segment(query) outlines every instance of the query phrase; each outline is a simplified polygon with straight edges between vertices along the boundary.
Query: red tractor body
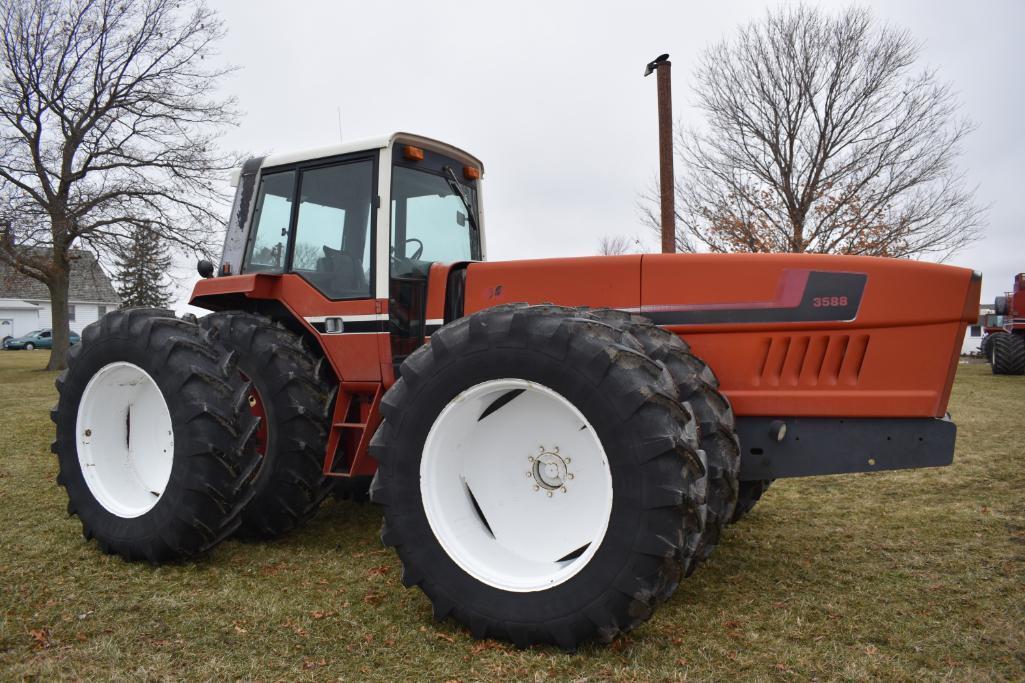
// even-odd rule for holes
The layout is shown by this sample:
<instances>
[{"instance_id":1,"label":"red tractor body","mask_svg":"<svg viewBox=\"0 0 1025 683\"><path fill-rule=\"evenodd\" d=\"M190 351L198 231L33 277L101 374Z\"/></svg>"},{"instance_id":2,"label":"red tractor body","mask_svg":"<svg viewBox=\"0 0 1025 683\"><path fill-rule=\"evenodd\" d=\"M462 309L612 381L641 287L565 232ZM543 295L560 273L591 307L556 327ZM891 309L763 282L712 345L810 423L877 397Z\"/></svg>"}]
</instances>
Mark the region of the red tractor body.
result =
<instances>
[{"instance_id":1,"label":"red tractor body","mask_svg":"<svg viewBox=\"0 0 1025 683\"><path fill-rule=\"evenodd\" d=\"M220 274L196 284L191 303L212 310L242 309L265 313L306 336L328 359L340 387L324 470L335 476L370 475L376 468L366 449L380 418L377 408L382 395L396 380L402 360L430 339L432 331L463 316L501 304L519 302L616 309L640 314L684 339L714 370L739 419L738 431L754 443L744 451L762 452L762 468L742 467L742 475L759 478L949 463L953 446L953 426L917 421L915 434L945 430L941 444L926 440L933 458L905 457L884 442L867 448L862 435L878 431L878 422L850 422L850 418L881 419L943 418L966 325L976 322L981 279L969 269L880 258L793 254L655 254L483 262L483 234L470 243L480 245L474 260L408 262L395 258L403 200L376 198L367 235L379 249L374 263L362 266L374 276L366 296L340 299L326 295L313 274L281 262L273 271L251 264L257 208L244 203L262 197L261 179L321 168L326 160L319 152L309 161L298 155L256 162L243 171ZM820 454L813 466L784 467L779 455L768 465L762 423L742 418L780 419L793 428L795 418L846 419L830 426L834 446L838 429L858 434L858 450L845 458ZM480 195L481 162L451 146L399 133L371 152L378 189L387 185L399 193L391 167L436 173L445 166L462 168L459 179ZM294 236L297 216L280 233ZM365 144L351 158L368 159ZM346 155L327 155L336 163L346 163ZM281 239L279 251L287 251L291 242Z\"/></svg>"},{"instance_id":2,"label":"red tractor body","mask_svg":"<svg viewBox=\"0 0 1025 683\"><path fill-rule=\"evenodd\" d=\"M986 332L980 346L981 352L991 364L994 374L1019 375L1025 373L1025 272L1015 276L1013 290L995 298L992 315L980 316L979 324Z\"/></svg>"}]
</instances>

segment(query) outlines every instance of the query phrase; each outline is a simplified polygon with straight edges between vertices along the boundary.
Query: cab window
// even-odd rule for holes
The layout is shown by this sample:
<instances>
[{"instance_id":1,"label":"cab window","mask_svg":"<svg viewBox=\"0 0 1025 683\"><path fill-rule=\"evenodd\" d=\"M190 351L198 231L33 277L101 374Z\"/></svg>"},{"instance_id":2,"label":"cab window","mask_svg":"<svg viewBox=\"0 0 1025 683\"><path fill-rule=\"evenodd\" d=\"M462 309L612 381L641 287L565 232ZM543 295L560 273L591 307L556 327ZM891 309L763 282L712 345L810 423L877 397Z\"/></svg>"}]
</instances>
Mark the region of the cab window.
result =
<instances>
[{"instance_id":1,"label":"cab window","mask_svg":"<svg viewBox=\"0 0 1025 683\"><path fill-rule=\"evenodd\" d=\"M443 175L429 171L396 166L393 171L392 186L391 231L393 250L393 275L400 275L405 272L418 270L416 262L452 262L479 259L476 233L473 229L464 203ZM476 202L474 187L461 183L472 205Z\"/></svg>"},{"instance_id":2,"label":"cab window","mask_svg":"<svg viewBox=\"0 0 1025 683\"><path fill-rule=\"evenodd\" d=\"M300 182L299 206L291 271L300 274L330 299L371 298L370 283L372 279L372 252L371 227L373 199L373 160L366 159L329 166L304 170Z\"/></svg>"},{"instance_id":3,"label":"cab window","mask_svg":"<svg viewBox=\"0 0 1025 683\"><path fill-rule=\"evenodd\" d=\"M252 223L255 227L251 238L245 272L283 272L296 175L295 171L282 172L267 174L262 177Z\"/></svg>"}]
</instances>

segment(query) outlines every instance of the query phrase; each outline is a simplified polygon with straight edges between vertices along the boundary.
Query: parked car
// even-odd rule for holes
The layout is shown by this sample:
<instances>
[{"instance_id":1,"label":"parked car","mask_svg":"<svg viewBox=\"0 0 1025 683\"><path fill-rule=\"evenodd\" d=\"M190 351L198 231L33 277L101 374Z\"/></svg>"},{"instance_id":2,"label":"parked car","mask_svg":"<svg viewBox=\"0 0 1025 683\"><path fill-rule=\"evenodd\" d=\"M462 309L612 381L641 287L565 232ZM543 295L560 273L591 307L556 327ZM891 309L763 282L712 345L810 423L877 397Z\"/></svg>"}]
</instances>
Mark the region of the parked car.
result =
<instances>
[{"instance_id":1,"label":"parked car","mask_svg":"<svg viewBox=\"0 0 1025 683\"><path fill-rule=\"evenodd\" d=\"M21 349L28 350L52 348L52 331L48 329L34 331L20 337L14 338L9 338L2 343L5 350L17 350ZM80 336L76 333L72 331L69 338L70 344L73 345L80 342Z\"/></svg>"}]
</instances>

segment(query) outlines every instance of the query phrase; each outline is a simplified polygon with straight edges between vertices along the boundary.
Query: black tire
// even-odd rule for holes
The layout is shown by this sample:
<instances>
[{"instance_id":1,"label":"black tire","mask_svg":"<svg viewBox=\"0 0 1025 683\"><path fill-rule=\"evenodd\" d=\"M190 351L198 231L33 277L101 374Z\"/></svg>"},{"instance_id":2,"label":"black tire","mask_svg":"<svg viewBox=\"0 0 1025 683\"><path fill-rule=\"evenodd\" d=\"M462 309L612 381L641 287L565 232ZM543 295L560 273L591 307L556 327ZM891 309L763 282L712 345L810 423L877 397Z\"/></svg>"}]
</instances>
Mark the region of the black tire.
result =
<instances>
[{"instance_id":1,"label":"black tire","mask_svg":"<svg viewBox=\"0 0 1025 683\"><path fill-rule=\"evenodd\" d=\"M342 477L338 479L332 491L333 496L336 500L349 501L360 504L369 502L370 498L369 491L373 477L371 476L358 476L356 477Z\"/></svg>"},{"instance_id":2,"label":"black tire","mask_svg":"<svg viewBox=\"0 0 1025 683\"><path fill-rule=\"evenodd\" d=\"M991 365L993 374L1006 375L1018 375L1025 374L1025 335L1013 333L996 334L991 341Z\"/></svg>"},{"instance_id":3,"label":"black tire","mask_svg":"<svg viewBox=\"0 0 1025 683\"><path fill-rule=\"evenodd\" d=\"M1007 334L1003 332L993 332L985 335L980 342L980 353L985 359L987 363L991 362L992 341L995 335L1002 334Z\"/></svg>"},{"instance_id":4,"label":"black tire","mask_svg":"<svg viewBox=\"0 0 1025 683\"><path fill-rule=\"evenodd\" d=\"M333 486L332 479L324 476L322 469L329 426L328 408L330 388L318 369L317 359L304 346L300 337L265 317L246 312L226 311L210 314L200 319L199 324L213 333L220 343L238 353L238 370L251 381L255 394L249 398L251 406L262 405L266 416L266 432L261 432L261 462L250 484L254 494L243 510L238 536L250 540L269 540L290 531L312 516Z\"/></svg>"},{"instance_id":5,"label":"black tire","mask_svg":"<svg viewBox=\"0 0 1025 683\"><path fill-rule=\"evenodd\" d=\"M741 481L739 485L739 493L738 500L735 511L730 523L737 522L747 515L751 511L774 480L752 480L750 481Z\"/></svg>"},{"instance_id":6,"label":"black tire","mask_svg":"<svg viewBox=\"0 0 1025 683\"><path fill-rule=\"evenodd\" d=\"M679 403L665 370L642 353L639 343L627 333L584 316L582 311L552 306L507 305L482 311L445 326L403 363L400 380L385 395L381 408L385 419L370 445L379 467L370 492L373 501L384 506L383 543L396 548L403 565L402 583L419 586L432 602L436 620L452 616L479 638L504 638L522 647L549 642L569 651L595 636L606 642L644 622L676 588L701 532L705 490L704 471L693 415ZM571 578L551 588L526 592L505 591L471 577L445 552L427 520L421 495L420 463L426 437L440 412L467 388L492 379L511 377L544 384L577 407L594 428L608 459L614 497L607 532L591 559Z\"/></svg>"},{"instance_id":7,"label":"black tire","mask_svg":"<svg viewBox=\"0 0 1025 683\"><path fill-rule=\"evenodd\" d=\"M697 419L700 446L707 456L707 513L705 526L695 557L702 561L708 558L718 544L722 530L733 517L738 497L738 477L740 465L740 446L735 427L735 420L729 400L718 391L719 381L709 366L691 352L686 342L676 335L657 326L645 317L611 309L599 309L588 314L629 333L639 341L647 355L667 368L677 389L679 400L689 406ZM697 564L688 568L688 575Z\"/></svg>"},{"instance_id":8,"label":"black tire","mask_svg":"<svg viewBox=\"0 0 1025 683\"><path fill-rule=\"evenodd\" d=\"M245 484L258 465L253 438L259 422L249 412L245 401L250 388L237 373L235 354L216 344L209 333L197 326L174 317L173 310L131 309L111 312L82 331L82 342L69 349L68 368L55 381L60 399L51 416L56 425L56 439L51 448L60 461L57 483L65 487L68 497L68 513L79 516L86 540L95 538L103 551L131 560L146 560L153 564L200 555L234 532L240 523L240 513L250 494ZM91 491L79 464L77 424L79 409L86 386L100 370L115 362L130 363L147 372L161 393L170 417L174 441L170 476L155 505L140 516L119 516L103 505Z\"/></svg>"}]
</instances>

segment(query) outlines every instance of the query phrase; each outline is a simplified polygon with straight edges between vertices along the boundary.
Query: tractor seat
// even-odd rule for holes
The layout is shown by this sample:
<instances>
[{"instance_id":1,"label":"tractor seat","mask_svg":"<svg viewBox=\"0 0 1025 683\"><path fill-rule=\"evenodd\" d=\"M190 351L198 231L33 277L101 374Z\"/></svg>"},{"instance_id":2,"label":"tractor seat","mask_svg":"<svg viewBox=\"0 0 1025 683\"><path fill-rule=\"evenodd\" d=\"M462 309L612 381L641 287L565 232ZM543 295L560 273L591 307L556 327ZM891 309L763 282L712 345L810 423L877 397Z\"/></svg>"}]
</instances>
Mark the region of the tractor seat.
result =
<instances>
[{"instance_id":1,"label":"tractor seat","mask_svg":"<svg viewBox=\"0 0 1025 683\"><path fill-rule=\"evenodd\" d=\"M362 267L362 262L351 254L345 251L331 248L325 245L322 248L325 255L317 259L316 266L316 280L324 292L333 298L341 298L366 296L368 290L367 279Z\"/></svg>"}]
</instances>

